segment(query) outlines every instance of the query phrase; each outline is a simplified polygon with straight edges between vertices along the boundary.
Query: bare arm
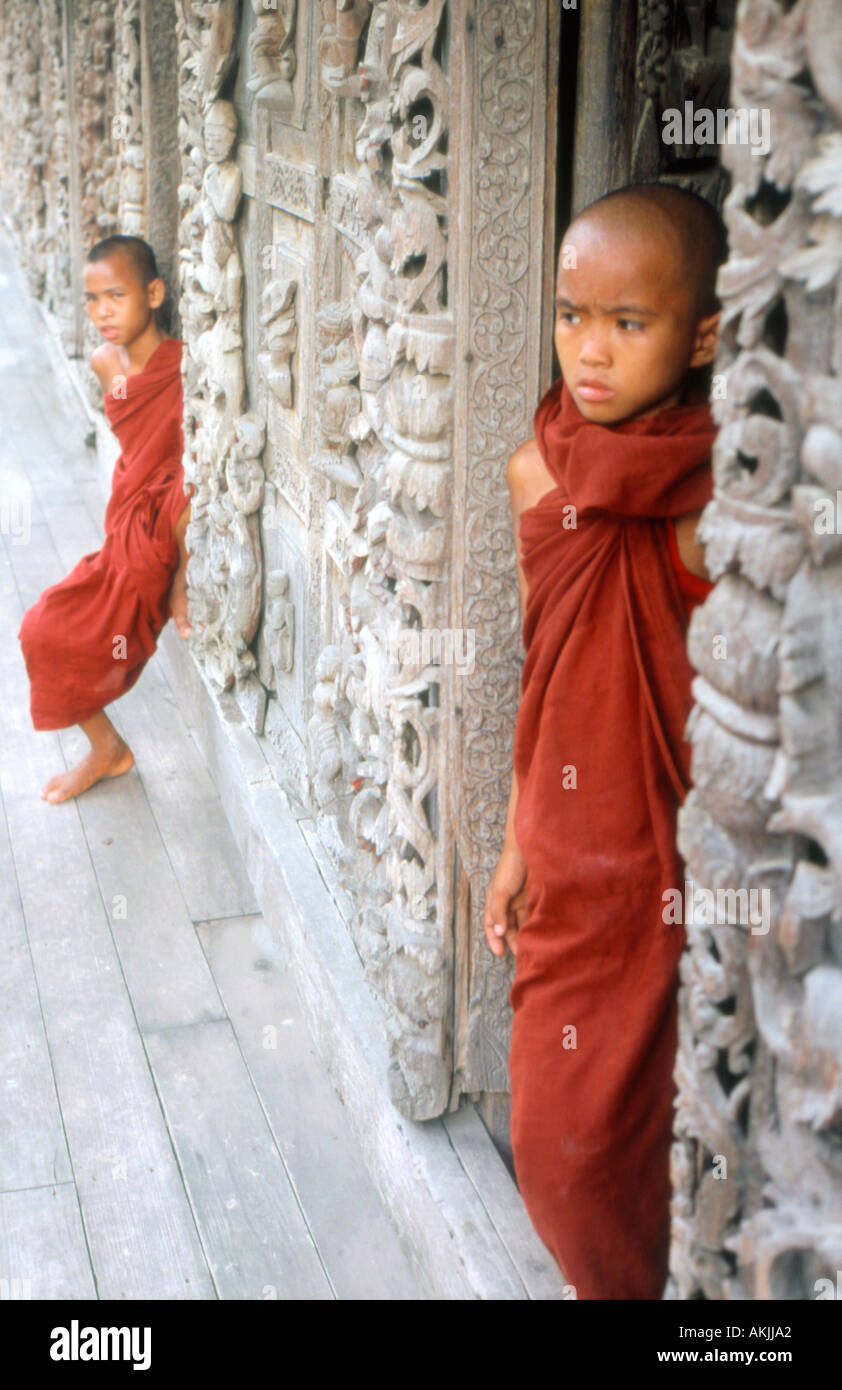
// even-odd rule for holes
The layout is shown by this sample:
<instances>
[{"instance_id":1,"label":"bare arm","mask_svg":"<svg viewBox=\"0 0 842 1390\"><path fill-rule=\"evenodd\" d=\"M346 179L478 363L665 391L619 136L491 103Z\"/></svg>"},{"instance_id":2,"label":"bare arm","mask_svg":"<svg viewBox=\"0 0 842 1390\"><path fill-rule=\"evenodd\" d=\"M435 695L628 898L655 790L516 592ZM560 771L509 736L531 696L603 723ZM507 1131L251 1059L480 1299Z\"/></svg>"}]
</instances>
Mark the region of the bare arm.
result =
<instances>
[{"instance_id":1,"label":"bare arm","mask_svg":"<svg viewBox=\"0 0 842 1390\"><path fill-rule=\"evenodd\" d=\"M185 564L189 557L189 553L186 546L186 531L190 518L190 501L188 500L176 523L175 532L175 537L178 544L181 562Z\"/></svg>"},{"instance_id":2,"label":"bare arm","mask_svg":"<svg viewBox=\"0 0 842 1390\"><path fill-rule=\"evenodd\" d=\"M91 353L90 364L100 383L104 395L111 391L114 378L121 370L120 359L111 344L103 343Z\"/></svg>"},{"instance_id":3,"label":"bare arm","mask_svg":"<svg viewBox=\"0 0 842 1390\"><path fill-rule=\"evenodd\" d=\"M523 511L537 503L543 495L555 487L555 483L544 464L537 443L534 438L518 448L508 461L507 474L513 526L522 619L526 609L528 594L528 585L523 567L520 533L520 517ZM517 779L513 769L504 842L504 847L516 847L514 820L518 795Z\"/></svg>"},{"instance_id":4,"label":"bare arm","mask_svg":"<svg viewBox=\"0 0 842 1390\"><path fill-rule=\"evenodd\" d=\"M483 929L490 949L495 956L502 957L507 948L516 955L518 929L526 911L526 863L517 844L514 825L518 799L518 787L516 775L513 768L503 845L487 894L483 922ZM510 459L507 468L522 615L525 611L528 595L528 587L523 568L520 538L520 515L556 485L545 467L534 438L516 450Z\"/></svg>"}]
</instances>

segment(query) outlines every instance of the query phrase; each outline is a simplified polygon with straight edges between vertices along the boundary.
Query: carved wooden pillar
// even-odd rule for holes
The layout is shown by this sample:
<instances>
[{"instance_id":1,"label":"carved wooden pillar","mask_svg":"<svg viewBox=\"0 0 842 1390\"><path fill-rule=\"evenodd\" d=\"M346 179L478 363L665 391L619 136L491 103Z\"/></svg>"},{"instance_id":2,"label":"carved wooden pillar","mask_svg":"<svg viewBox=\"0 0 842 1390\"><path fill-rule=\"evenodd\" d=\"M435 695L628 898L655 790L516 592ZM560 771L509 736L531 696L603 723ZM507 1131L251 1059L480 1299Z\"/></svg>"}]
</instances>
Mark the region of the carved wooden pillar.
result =
<instances>
[{"instance_id":1,"label":"carved wooden pillar","mask_svg":"<svg viewBox=\"0 0 842 1390\"><path fill-rule=\"evenodd\" d=\"M574 183L574 213L609 190L629 182L634 124L630 117L635 105L635 64L637 49L638 11L645 24L647 3L618 5L614 0L583 0L579 36ZM663 23L669 6L664 4L658 8L664 13L652 18Z\"/></svg>"},{"instance_id":2,"label":"carved wooden pillar","mask_svg":"<svg viewBox=\"0 0 842 1390\"><path fill-rule=\"evenodd\" d=\"M142 119L142 135L145 213L143 236L154 247L161 271L168 285L173 287L177 280L178 187L180 175L177 113L177 66L175 12L173 0L140 0ZM124 53L137 32L131 12L123 20L129 31L124 41Z\"/></svg>"},{"instance_id":3,"label":"carved wooden pillar","mask_svg":"<svg viewBox=\"0 0 842 1390\"><path fill-rule=\"evenodd\" d=\"M3 0L0 15L2 22L2 48L0 54L4 100L3 122L0 126L3 172L0 188L3 209L15 231L18 249L31 292L38 297L43 293L45 282L45 250L47 202L44 185L45 153L51 143L41 92L46 81L48 60L45 50L43 26L38 6L21 7L10 0Z\"/></svg>"},{"instance_id":4,"label":"carved wooden pillar","mask_svg":"<svg viewBox=\"0 0 842 1390\"><path fill-rule=\"evenodd\" d=\"M454 57L459 73L458 139L453 154L452 266L457 293L457 380L453 507L452 625L473 635L475 654L472 670L450 669L446 688L451 716L448 780L454 805L456 854L456 1015L454 1092L508 1093L509 992L512 967L490 955L481 927L485 890L501 845L511 774L511 751L520 680L520 613L506 470L507 457L530 435L533 407L551 379L555 149L554 88L559 9L555 4L473 0L454 27ZM505 1141L506 1123L490 1117L493 1129Z\"/></svg>"},{"instance_id":5,"label":"carved wooden pillar","mask_svg":"<svg viewBox=\"0 0 842 1390\"><path fill-rule=\"evenodd\" d=\"M70 177L71 151L71 131L69 113L69 77L66 65L65 42L65 7L61 0L42 0L37 12L40 31L39 101L41 113L41 137L42 177L44 197L43 232L39 247L39 259L43 268L45 305L56 316L66 348L73 353L76 343L76 326L71 281L70 236L71 226Z\"/></svg>"},{"instance_id":6,"label":"carved wooden pillar","mask_svg":"<svg viewBox=\"0 0 842 1390\"><path fill-rule=\"evenodd\" d=\"M323 832L333 840L345 882L356 901L350 928L387 1013L393 1098L406 1113L420 1120L443 1112L450 1096L453 1016L452 835L445 728L450 712L443 697L440 645L448 623L449 515L452 481L454 330L451 283L447 274L452 61L451 34L465 7L436 0L418 8L395 0L358 0L349 7L324 3L320 45L324 146L336 172L328 184L325 282L333 293L316 315L321 354L315 466L330 486L324 513L328 640L317 660L314 711L308 731L313 794ZM343 249L353 270L349 279L337 273Z\"/></svg>"},{"instance_id":7,"label":"carved wooden pillar","mask_svg":"<svg viewBox=\"0 0 842 1390\"><path fill-rule=\"evenodd\" d=\"M697 890L755 890L754 912L712 913L702 903L687 925L689 948L683 960L673 1207L672 1294L680 1298L834 1299L842 1260L842 1177L840 1173L842 1018L842 679L838 614L842 605L842 415L838 380L842 363L842 226L839 191L842 180L842 15L832 0L809 0L797 6L742 0L737 12L731 106L767 114L769 142L724 144L721 155L734 183L726 204L732 256L720 274L724 329L714 401L720 428L714 459L716 494L703 519L709 570L720 582L691 625L690 650L697 672L692 730L694 789L681 815L679 842Z\"/></svg>"}]
</instances>

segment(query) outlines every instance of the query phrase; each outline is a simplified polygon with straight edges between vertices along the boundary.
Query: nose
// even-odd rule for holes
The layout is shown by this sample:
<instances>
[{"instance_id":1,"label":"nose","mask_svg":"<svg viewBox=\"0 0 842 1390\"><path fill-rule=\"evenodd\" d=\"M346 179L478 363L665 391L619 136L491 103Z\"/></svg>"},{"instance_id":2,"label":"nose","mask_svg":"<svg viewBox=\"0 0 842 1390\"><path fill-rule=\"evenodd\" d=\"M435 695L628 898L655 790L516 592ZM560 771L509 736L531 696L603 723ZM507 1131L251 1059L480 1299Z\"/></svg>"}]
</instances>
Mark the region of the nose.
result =
<instances>
[{"instance_id":1,"label":"nose","mask_svg":"<svg viewBox=\"0 0 842 1390\"><path fill-rule=\"evenodd\" d=\"M610 328L608 324L603 324L599 322L592 322L588 327L583 337L580 349L579 359L582 365L589 366L607 365L610 360L609 339Z\"/></svg>"}]
</instances>

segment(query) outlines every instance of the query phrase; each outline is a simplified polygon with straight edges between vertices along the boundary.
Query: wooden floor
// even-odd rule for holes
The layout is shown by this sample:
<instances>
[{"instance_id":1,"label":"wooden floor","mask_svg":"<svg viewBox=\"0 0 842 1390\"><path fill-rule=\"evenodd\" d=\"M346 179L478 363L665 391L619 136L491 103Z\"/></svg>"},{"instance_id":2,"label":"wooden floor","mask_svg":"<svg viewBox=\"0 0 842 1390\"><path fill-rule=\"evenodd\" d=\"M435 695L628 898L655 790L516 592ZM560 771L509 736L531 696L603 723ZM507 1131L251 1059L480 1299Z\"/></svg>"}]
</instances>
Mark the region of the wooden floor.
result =
<instances>
[{"instance_id":1,"label":"wooden floor","mask_svg":"<svg viewBox=\"0 0 842 1390\"><path fill-rule=\"evenodd\" d=\"M45 779L75 761L87 745L80 730L34 733L29 716L29 687L17 637L21 616L45 588L101 543L103 506L92 453L84 444L85 420L66 383L51 367L41 318L25 293L4 233L0 234L0 811L0 1295L47 1299L415 1299L421 1297L394 1228L386 1215L307 1030L296 996L266 930L214 787L185 726L160 659L152 658L135 689L108 710L137 759L131 773L93 788L77 801L53 807L38 796Z\"/></svg>"}]
</instances>

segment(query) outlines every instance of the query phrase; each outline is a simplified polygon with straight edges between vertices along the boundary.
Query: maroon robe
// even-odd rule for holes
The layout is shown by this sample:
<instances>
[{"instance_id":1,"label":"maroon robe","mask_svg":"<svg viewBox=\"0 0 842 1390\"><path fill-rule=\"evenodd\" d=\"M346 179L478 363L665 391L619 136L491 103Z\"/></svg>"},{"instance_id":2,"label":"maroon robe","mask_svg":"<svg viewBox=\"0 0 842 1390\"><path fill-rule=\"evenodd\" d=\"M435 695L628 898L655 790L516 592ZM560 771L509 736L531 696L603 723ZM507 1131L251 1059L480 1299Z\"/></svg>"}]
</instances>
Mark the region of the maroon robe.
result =
<instances>
[{"instance_id":1,"label":"maroon robe","mask_svg":"<svg viewBox=\"0 0 842 1390\"><path fill-rule=\"evenodd\" d=\"M31 686L31 718L36 730L60 729L84 721L130 689L138 679L169 616L169 592L180 555L174 528L189 499L184 490L182 417L181 340L169 338L159 344L140 373L126 377L120 395L105 394L105 413L122 449L114 469L111 495L105 512L105 540L100 550L85 555L63 580L47 589L23 617L19 635Z\"/></svg>"},{"instance_id":2,"label":"maroon robe","mask_svg":"<svg viewBox=\"0 0 842 1390\"><path fill-rule=\"evenodd\" d=\"M704 505L713 493L709 456L715 432L708 406L680 406L609 428L586 421L559 380L543 399L535 416L536 439L556 486L520 516L522 563L529 590L523 632L526 654L513 752L518 793L514 835L527 863L527 917L518 935L510 1060L513 1152L518 1183L532 1222L582 1299L659 1299L666 1281L669 1228L669 1157L675 1089L672 1076L677 1039L677 986L684 927L664 920L664 892L682 885L683 872L675 841L676 813L689 785L689 747L682 736L691 705L686 613L670 547L670 519Z\"/></svg>"}]
</instances>

